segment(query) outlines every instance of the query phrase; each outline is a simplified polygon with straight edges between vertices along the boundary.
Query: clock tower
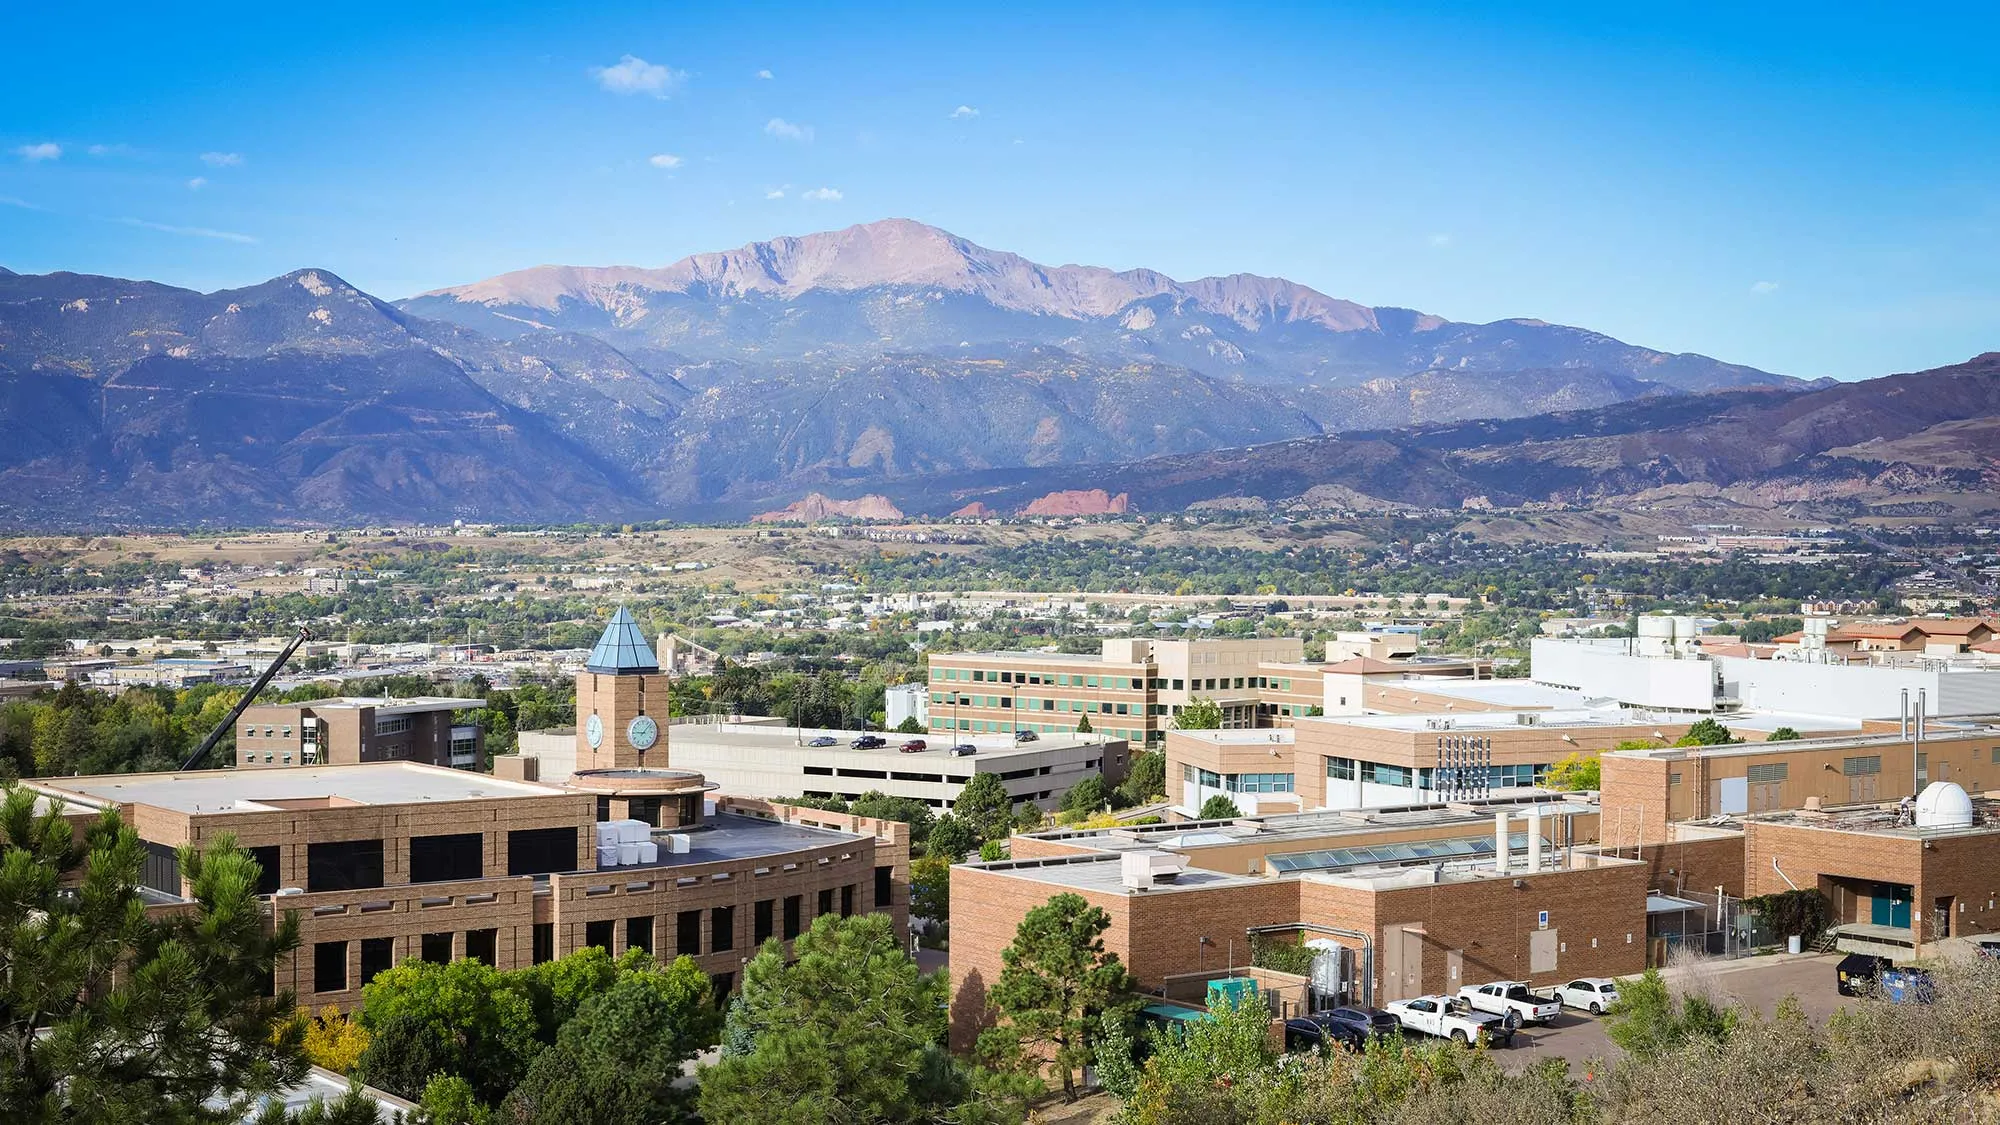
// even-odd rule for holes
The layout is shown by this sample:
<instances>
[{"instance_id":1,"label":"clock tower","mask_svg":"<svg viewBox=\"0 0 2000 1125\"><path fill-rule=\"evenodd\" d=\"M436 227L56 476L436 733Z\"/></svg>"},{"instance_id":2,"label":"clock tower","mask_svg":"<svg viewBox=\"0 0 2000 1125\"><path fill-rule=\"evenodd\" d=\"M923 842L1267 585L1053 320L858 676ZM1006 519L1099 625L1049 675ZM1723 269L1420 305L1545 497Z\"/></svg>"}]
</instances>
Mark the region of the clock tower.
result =
<instances>
[{"instance_id":1,"label":"clock tower","mask_svg":"<svg viewBox=\"0 0 2000 1125\"><path fill-rule=\"evenodd\" d=\"M577 681L577 712L578 716L576 770L664 768L668 761L667 745L668 681L635 618L621 605L593 649Z\"/></svg>"}]
</instances>

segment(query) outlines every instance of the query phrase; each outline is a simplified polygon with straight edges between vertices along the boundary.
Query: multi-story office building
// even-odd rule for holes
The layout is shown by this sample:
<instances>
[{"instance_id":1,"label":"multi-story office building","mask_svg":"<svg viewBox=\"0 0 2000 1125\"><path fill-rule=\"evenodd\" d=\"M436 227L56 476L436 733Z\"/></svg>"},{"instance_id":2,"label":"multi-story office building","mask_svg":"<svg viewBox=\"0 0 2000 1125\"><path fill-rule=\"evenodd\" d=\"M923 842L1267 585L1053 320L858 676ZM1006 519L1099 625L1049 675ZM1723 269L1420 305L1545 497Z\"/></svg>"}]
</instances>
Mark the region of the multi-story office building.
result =
<instances>
[{"instance_id":1,"label":"multi-story office building","mask_svg":"<svg viewBox=\"0 0 2000 1125\"><path fill-rule=\"evenodd\" d=\"M665 958L688 953L710 972L720 993L735 987L742 962L766 939L796 937L817 915L886 912L908 933L908 826L730 797L712 798L700 773L669 767L666 743L646 710L647 687L664 710L664 680L629 615L621 610L592 654L582 685L575 771L563 788L401 760L70 778L30 783L79 818L115 807L146 843L149 901L173 909L188 894L175 849L230 834L257 859L273 910L297 912L304 944L277 972L277 982L308 1004L353 1006L368 979L403 959L477 958L504 969L542 962L594 944L616 954L635 946Z\"/></svg>"},{"instance_id":2,"label":"multi-story office building","mask_svg":"<svg viewBox=\"0 0 2000 1125\"><path fill-rule=\"evenodd\" d=\"M1214 700L1223 710L1225 728L1244 729L1269 724L1262 695L1274 679L1293 691L1295 672L1265 670L1264 665L1299 665L1304 651L1298 637L1201 640L1107 639L1098 654L1067 654L1033 651L933 654L930 659L929 729L948 737L951 733L1074 732L1086 717L1091 730L1143 746L1158 745L1180 709L1197 697Z\"/></svg>"},{"instance_id":3,"label":"multi-story office building","mask_svg":"<svg viewBox=\"0 0 2000 1125\"><path fill-rule=\"evenodd\" d=\"M260 704L247 708L237 722L236 763L242 767L287 767L393 761L478 769L482 761L483 731L477 724L458 720L458 713L483 708L484 700L449 697L387 698L373 697L338 697L294 703Z\"/></svg>"}]
</instances>

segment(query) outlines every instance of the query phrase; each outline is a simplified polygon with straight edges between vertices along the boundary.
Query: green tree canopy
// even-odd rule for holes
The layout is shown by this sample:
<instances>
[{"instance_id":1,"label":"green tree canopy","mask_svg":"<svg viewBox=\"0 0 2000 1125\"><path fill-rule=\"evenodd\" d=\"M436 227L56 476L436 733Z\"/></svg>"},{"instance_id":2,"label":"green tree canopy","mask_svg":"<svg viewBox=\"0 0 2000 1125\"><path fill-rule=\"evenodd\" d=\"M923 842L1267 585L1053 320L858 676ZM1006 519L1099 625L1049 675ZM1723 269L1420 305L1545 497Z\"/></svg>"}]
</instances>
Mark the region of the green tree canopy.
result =
<instances>
[{"instance_id":1,"label":"green tree canopy","mask_svg":"<svg viewBox=\"0 0 2000 1125\"><path fill-rule=\"evenodd\" d=\"M1013 814L1013 801L997 774L977 771L963 787L953 807L954 814L974 830L981 840L1004 839L1011 833Z\"/></svg>"},{"instance_id":2,"label":"green tree canopy","mask_svg":"<svg viewBox=\"0 0 2000 1125\"><path fill-rule=\"evenodd\" d=\"M795 941L790 965L781 942L768 941L747 966L739 1003L732 1003L723 1038L733 1049L700 1076L699 1110L709 1122L755 1122L761 1125L837 1125L945 1121L968 1124L1022 1121L1026 1110L1017 1088L1009 1098L996 1082L953 1059L945 1049L947 986L941 975L924 975L904 950L887 915L840 918L823 914Z\"/></svg>"},{"instance_id":3,"label":"green tree canopy","mask_svg":"<svg viewBox=\"0 0 2000 1125\"><path fill-rule=\"evenodd\" d=\"M1198 811L1197 818L1203 820L1239 818L1242 814L1239 807L1231 798L1224 794L1213 794L1206 800Z\"/></svg>"},{"instance_id":4,"label":"green tree canopy","mask_svg":"<svg viewBox=\"0 0 2000 1125\"><path fill-rule=\"evenodd\" d=\"M1118 787L1128 805L1140 805L1164 795L1166 791L1165 758L1164 752L1140 750L1132 755L1127 775Z\"/></svg>"},{"instance_id":5,"label":"green tree canopy","mask_svg":"<svg viewBox=\"0 0 2000 1125\"><path fill-rule=\"evenodd\" d=\"M1712 718L1704 718L1691 725L1687 733L1673 744L1677 747L1692 747L1726 745L1736 741L1727 727Z\"/></svg>"},{"instance_id":6,"label":"green tree canopy","mask_svg":"<svg viewBox=\"0 0 2000 1125\"><path fill-rule=\"evenodd\" d=\"M371 1036L356 1072L367 1082L409 1099L420 1098L432 1075L442 1073L464 1077L483 1104L496 1105L526 1073L529 1064L543 1045L537 1040L538 1024L528 991L479 960L465 958L443 965L412 959L379 974L364 989L360 1020Z\"/></svg>"},{"instance_id":7,"label":"green tree canopy","mask_svg":"<svg viewBox=\"0 0 2000 1125\"><path fill-rule=\"evenodd\" d=\"M933 852L910 862L911 910L913 915L940 921L949 920L949 906L950 868L953 862L952 858Z\"/></svg>"},{"instance_id":8,"label":"green tree canopy","mask_svg":"<svg viewBox=\"0 0 2000 1125\"><path fill-rule=\"evenodd\" d=\"M878 819L899 821L910 825L912 842L920 846L927 841L936 821L936 815L927 803L916 798L885 795L878 790L869 790L851 803L848 810L854 815Z\"/></svg>"},{"instance_id":9,"label":"green tree canopy","mask_svg":"<svg viewBox=\"0 0 2000 1125\"><path fill-rule=\"evenodd\" d=\"M1089 1061L1102 1014L1122 1002L1133 981L1118 957L1105 949L1102 935L1111 922L1107 914L1078 895L1066 892L1029 911L1017 928L1015 939L1002 953L1003 969L990 994L1006 1021L982 1035L981 1052L996 1057L1045 1057L1059 1076L1066 1098L1075 1099L1075 1072Z\"/></svg>"},{"instance_id":10,"label":"green tree canopy","mask_svg":"<svg viewBox=\"0 0 2000 1125\"><path fill-rule=\"evenodd\" d=\"M693 1092L675 1088L684 1063L715 1040L720 1024L708 976L690 957L681 956L668 966L624 973L609 989L591 998L562 1028L556 1046L537 1055L522 1083L509 1094L501 1110L504 1119L526 1125L622 1125L629 1122L665 1123L689 1119Z\"/></svg>"},{"instance_id":11,"label":"green tree canopy","mask_svg":"<svg viewBox=\"0 0 2000 1125\"><path fill-rule=\"evenodd\" d=\"M905 717L894 730L898 733L909 735L916 735L924 733L924 728L914 715Z\"/></svg>"},{"instance_id":12,"label":"green tree canopy","mask_svg":"<svg viewBox=\"0 0 2000 1125\"><path fill-rule=\"evenodd\" d=\"M1730 1036L1736 1017L1734 1010L1719 1008L1702 995L1674 996L1657 969L1649 969L1638 979L1621 983L1618 999L1608 1014L1606 1032L1613 1042L1630 1054L1643 1060L1655 1060L1696 1040L1718 1043Z\"/></svg>"},{"instance_id":13,"label":"green tree canopy","mask_svg":"<svg viewBox=\"0 0 2000 1125\"><path fill-rule=\"evenodd\" d=\"M1789 726L1781 726L1773 731L1766 741L1776 742L1800 740L1802 736L1797 730Z\"/></svg>"},{"instance_id":14,"label":"green tree canopy","mask_svg":"<svg viewBox=\"0 0 2000 1125\"><path fill-rule=\"evenodd\" d=\"M1202 697L1193 697L1173 718L1173 728L1183 730L1205 730L1220 729L1223 721L1223 710L1214 700Z\"/></svg>"},{"instance_id":15,"label":"green tree canopy","mask_svg":"<svg viewBox=\"0 0 2000 1125\"><path fill-rule=\"evenodd\" d=\"M1103 808L1110 799L1110 791L1101 775L1092 774L1080 780L1065 792L1059 806L1064 811L1096 812Z\"/></svg>"},{"instance_id":16,"label":"green tree canopy","mask_svg":"<svg viewBox=\"0 0 2000 1125\"><path fill-rule=\"evenodd\" d=\"M146 849L115 810L100 814L77 843L57 804L37 813L35 792L9 786L0 804L0 1119L12 1123L232 1123L244 1120L257 1100L297 1081L304 1074L303 1029L290 995L262 996L275 964L299 943L296 917L288 913L267 933L255 863L227 836L217 837L204 852L183 847L178 858L194 904L188 912L152 920L137 892Z\"/></svg>"},{"instance_id":17,"label":"green tree canopy","mask_svg":"<svg viewBox=\"0 0 2000 1125\"><path fill-rule=\"evenodd\" d=\"M1585 791L1601 789L1601 756L1595 752L1578 751L1567 755L1555 764L1549 771L1545 783L1551 788L1573 791Z\"/></svg>"},{"instance_id":18,"label":"green tree canopy","mask_svg":"<svg viewBox=\"0 0 2000 1125\"><path fill-rule=\"evenodd\" d=\"M952 813L946 813L938 818L929 835L927 843L927 851L954 863L962 861L965 856L977 850L980 842L978 833L969 822Z\"/></svg>"}]
</instances>

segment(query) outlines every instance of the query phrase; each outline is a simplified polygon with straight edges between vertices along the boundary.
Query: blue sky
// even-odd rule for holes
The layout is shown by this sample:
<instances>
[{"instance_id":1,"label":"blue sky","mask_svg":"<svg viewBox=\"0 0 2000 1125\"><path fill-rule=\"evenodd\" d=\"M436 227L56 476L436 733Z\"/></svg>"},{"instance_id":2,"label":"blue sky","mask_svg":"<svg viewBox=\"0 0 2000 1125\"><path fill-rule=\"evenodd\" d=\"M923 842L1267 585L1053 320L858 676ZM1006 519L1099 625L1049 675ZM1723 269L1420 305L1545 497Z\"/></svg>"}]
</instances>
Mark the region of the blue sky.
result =
<instances>
[{"instance_id":1,"label":"blue sky","mask_svg":"<svg viewBox=\"0 0 2000 1125\"><path fill-rule=\"evenodd\" d=\"M1528 315L1803 376L1858 378L1949 363L2000 346L2000 17L1987 6L1494 5L1135 6L999 5L848 9L835 5L602 4L571 12L497 1L487 5L97 5L86 19L56 5L21 6L0 40L0 264L22 272L88 270L213 290L315 265L390 299L540 263L661 265L690 252L906 215L1044 262L1154 267L1179 278L1240 271L1286 276L1337 296L1479 321Z\"/></svg>"}]
</instances>

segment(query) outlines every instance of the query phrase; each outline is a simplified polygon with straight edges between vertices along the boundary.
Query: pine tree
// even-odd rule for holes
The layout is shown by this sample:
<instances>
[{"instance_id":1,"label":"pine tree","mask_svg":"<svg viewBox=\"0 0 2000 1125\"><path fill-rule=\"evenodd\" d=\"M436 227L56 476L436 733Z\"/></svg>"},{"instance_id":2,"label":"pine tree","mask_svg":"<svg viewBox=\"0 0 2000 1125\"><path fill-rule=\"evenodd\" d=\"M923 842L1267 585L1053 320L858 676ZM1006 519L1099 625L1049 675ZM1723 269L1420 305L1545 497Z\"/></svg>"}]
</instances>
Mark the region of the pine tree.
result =
<instances>
[{"instance_id":1,"label":"pine tree","mask_svg":"<svg viewBox=\"0 0 2000 1125\"><path fill-rule=\"evenodd\" d=\"M257 894L258 865L222 835L203 852L183 847L178 859L191 889L192 909L166 918L150 918L137 890L146 849L114 810L102 813L77 843L57 802L37 813L37 793L9 786L0 806L0 1119L15 1125L147 1122L240 1122L260 1098L299 1081L304 1072L303 1030L290 995L266 996L274 965L298 945L298 921L289 914L269 928Z\"/></svg>"}]
</instances>

